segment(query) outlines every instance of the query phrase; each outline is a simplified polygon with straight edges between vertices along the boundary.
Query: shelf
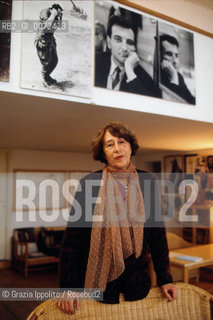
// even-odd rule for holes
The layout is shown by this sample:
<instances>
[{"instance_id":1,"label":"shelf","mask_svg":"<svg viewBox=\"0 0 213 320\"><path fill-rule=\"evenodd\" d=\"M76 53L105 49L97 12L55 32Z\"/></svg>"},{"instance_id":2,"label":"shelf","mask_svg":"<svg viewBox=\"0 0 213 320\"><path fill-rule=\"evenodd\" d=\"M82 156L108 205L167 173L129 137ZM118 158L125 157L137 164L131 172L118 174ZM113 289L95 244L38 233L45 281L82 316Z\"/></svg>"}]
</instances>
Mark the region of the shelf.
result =
<instances>
[{"instance_id":1,"label":"shelf","mask_svg":"<svg viewBox=\"0 0 213 320\"><path fill-rule=\"evenodd\" d=\"M184 240L188 241L194 244L204 244L213 243L213 209L212 205L193 205L190 209L190 214L199 216L198 217L199 225L196 224L192 222L192 227L184 227L184 224L182 229L183 235Z\"/></svg>"}]
</instances>

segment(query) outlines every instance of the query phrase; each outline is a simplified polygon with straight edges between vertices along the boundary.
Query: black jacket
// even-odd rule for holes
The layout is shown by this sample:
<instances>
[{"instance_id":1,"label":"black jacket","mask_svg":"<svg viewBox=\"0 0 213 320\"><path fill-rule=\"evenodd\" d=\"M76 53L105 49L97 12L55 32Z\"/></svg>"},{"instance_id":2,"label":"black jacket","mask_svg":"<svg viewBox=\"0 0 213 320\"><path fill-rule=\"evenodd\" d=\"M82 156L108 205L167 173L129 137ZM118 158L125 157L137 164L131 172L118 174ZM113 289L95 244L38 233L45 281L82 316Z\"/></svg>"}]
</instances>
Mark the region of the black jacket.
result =
<instances>
[{"instance_id":1,"label":"black jacket","mask_svg":"<svg viewBox=\"0 0 213 320\"><path fill-rule=\"evenodd\" d=\"M194 105L196 101L194 96L191 93L187 87L184 80L183 76L178 72L178 78L179 84L177 85L173 83L170 82L165 72L161 72L161 80L162 84L166 86L166 87L174 92L182 98L187 102Z\"/></svg>"},{"instance_id":2,"label":"black jacket","mask_svg":"<svg viewBox=\"0 0 213 320\"><path fill-rule=\"evenodd\" d=\"M144 232L143 247L141 255L136 259L134 254L129 257L125 260L125 271L115 280L107 283L106 289L104 293L104 302L109 303L119 303L119 292L123 292L126 300L137 300L146 297L149 292L151 286L148 268L148 253L150 250L152 257L157 277L158 286L172 282L172 278L169 272L169 266L168 249L165 229L163 222L155 222L157 216L160 212L160 206L158 189L155 179L152 174L143 172L138 170L139 178L142 192L144 198L145 212L147 219L144 228ZM103 171L99 172L90 174L81 180L80 185L80 189L76 193L75 199L81 204L82 212L81 219L76 222L68 223L64 238L61 254L60 269L60 288L83 288L84 284L88 258L90 245L91 227L91 222L85 222L85 188L86 182L92 179L97 180L101 180ZM98 197L99 187L93 187L94 192L92 197ZM76 214L74 208L71 209L71 217Z\"/></svg>"},{"instance_id":3,"label":"black jacket","mask_svg":"<svg viewBox=\"0 0 213 320\"><path fill-rule=\"evenodd\" d=\"M125 73L120 86L120 91L150 96L155 97L161 97L161 92L156 87L154 82L148 73L139 65L134 70L137 76L138 77L129 82L126 82L127 77ZM105 88L107 88L107 81L110 70L111 64L111 52L102 52L96 54L95 63L95 86Z\"/></svg>"}]
</instances>

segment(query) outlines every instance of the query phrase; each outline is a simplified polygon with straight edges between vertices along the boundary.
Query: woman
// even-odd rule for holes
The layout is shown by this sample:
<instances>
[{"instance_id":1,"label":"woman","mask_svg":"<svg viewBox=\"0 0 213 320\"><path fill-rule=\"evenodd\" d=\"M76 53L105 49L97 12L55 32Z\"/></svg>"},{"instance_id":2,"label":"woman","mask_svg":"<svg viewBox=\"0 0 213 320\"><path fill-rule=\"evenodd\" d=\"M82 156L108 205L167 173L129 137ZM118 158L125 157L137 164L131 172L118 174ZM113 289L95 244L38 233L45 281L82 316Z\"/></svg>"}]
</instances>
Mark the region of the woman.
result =
<instances>
[{"instance_id":1,"label":"woman","mask_svg":"<svg viewBox=\"0 0 213 320\"><path fill-rule=\"evenodd\" d=\"M93 142L93 158L106 164L103 170L89 175L82 180L74 198L80 204L82 216L78 222L69 222L65 235L61 253L61 263L60 286L64 288L103 288L103 303L119 303L119 294L123 292L125 300L131 301L146 298L151 286L148 270L148 247L151 252L157 277L157 281L165 297L170 301L176 298L176 288L173 284L169 269L168 250L165 229L162 221L155 223L156 212L160 213L160 205L158 195L155 189L157 185L153 175L136 169L131 160L139 147L136 138L132 132L122 124L113 122L102 129ZM92 197L96 196L96 202L92 212L93 218L92 227L90 222L86 222L88 205L85 195L88 182L95 182ZM59 301L58 306L63 312L72 314L80 305L79 301ZM74 217L77 211L73 206L70 217Z\"/></svg>"}]
</instances>

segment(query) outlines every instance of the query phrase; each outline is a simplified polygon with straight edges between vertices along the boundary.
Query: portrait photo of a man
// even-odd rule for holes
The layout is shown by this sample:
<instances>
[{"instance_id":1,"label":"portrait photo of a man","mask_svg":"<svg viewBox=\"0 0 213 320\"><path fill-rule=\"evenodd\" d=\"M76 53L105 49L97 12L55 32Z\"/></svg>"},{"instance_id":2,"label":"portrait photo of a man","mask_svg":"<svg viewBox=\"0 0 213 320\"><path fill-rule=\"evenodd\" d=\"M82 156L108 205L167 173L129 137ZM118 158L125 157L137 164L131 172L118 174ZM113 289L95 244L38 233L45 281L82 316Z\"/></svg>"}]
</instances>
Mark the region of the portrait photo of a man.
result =
<instances>
[{"instance_id":1,"label":"portrait photo of a man","mask_svg":"<svg viewBox=\"0 0 213 320\"><path fill-rule=\"evenodd\" d=\"M169 100L171 99L178 102L182 102L194 105L196 100L195 97L195 90L194 67L194 58L193 35L192 33L161 22L159 23L158 48L159 48L158 57L159 61L160 85L162 92L162 97Z\"/></svg>"},{"instance_id":2,"label":"portrait photo of a man","mask_svg":"<svg viewBox=\"0 0 213 320\"><path fill-rule=\"evenodd\" d=\"M108 15L108 21L105 21L107 38L107 49L104 53L96 50L95 63L95 86L109 89L117 91L121 91L155 97L161 97L161 93L155 84L152 77L142 66L137 49L138 33L139 31L140 33L142 16L138 14L119 7L115 9L110 3L104 3L102 8L104 8ZM96 19L100 21L103 16L97 9ZM102 23L104 23L102 18Z\"/></svg>"},{"instance_id":3,"label":"portrait photo of a man","mask_svg":"<svg viewBox=\"0 0 213 320\"><path fill-rule=\"evenodd\" d=\"M94 50L95 58L95 72L94 83L95 87L153 97L180 103L195 105L196 101L195 80L194 45L193 33L179 27L166 22L159 21L157 18L131 10L113 1L97 1L95 5L95 46Z\"/></svg>"}]
</instances>

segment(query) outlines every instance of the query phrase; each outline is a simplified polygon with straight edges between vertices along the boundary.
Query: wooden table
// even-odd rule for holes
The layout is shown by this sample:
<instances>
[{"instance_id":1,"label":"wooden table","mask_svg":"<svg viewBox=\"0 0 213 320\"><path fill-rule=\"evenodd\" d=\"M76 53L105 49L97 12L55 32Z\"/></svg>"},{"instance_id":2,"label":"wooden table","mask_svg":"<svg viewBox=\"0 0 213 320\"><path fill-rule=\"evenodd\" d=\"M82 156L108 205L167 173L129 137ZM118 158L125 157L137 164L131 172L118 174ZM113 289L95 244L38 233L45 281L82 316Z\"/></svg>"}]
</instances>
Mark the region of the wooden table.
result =
<instances>
[{"instance_id":1,"label":"wooden table","mask_svg":"<svg viewBox=\"0 0 213 320\"><path fill-rule=\"evenodd\" d=\"M184 282L188 284L189 277L188 277L190 269L194 269L206 266L213 265L213 243L211 244L202 245L190 247L180 249L170 250L170 264L178 267L183 268L184 276ZM174 257L171 256L175 253L179 253L179 255L187 255L204 258L203 259L202 261L195 262L183 260L178 260L177 257L178 256Z\"/></svg>"}]
</instances>

